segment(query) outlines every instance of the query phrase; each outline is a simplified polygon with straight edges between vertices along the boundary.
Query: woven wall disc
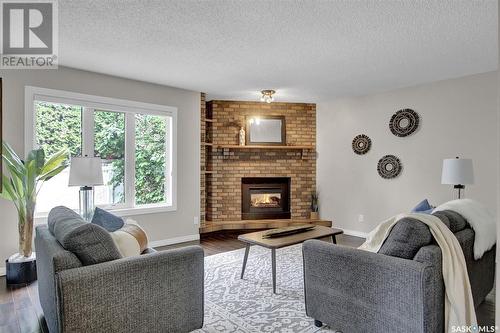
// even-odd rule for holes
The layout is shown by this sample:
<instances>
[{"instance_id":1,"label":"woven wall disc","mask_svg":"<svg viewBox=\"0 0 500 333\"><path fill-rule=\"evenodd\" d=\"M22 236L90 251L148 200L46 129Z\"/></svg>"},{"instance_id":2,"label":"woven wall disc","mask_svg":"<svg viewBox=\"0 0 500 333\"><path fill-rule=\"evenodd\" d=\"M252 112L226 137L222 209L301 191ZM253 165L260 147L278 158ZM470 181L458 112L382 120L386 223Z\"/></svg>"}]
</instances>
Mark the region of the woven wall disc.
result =
<instances>
[{"instance_id":1,"label":"woven wall disc","mask_svg":"<svg viewBox=\"0 0 500 333\"><path fill-rule=\"evenodd\" d=\"M355 153L359 155L361 155L365 154L370 150L371 146L371 139L367 136L363 134L359 135L358 135L353 139L352 144L352 148Z\"/></svg>"},{"instance_id":2,"label":"woven wall disc","mask_svg":"<svg viewBox=\"0 0 500 333\"><path fill-rule=\"evenodd\" d=\"M410 109L403 109L396 112L391 118L389 124L390 129L393 134L399 137L405 137L410 135L415 132L418 128L419 124L419 116L414 110Z\"/></svg>"},{"instance_id":3,"label":"woven wall disc","mask_svg":"<svg viewBox=\"0 0 500 333\"><path fill-rule=\"evenodd\" d=\"M379 174L382 178L389 179L395 178L400 175L402 169L402 165L400 161L396 156L392 155L386 155L379 160L377 168Z\"/></svg>"}]
</instances>

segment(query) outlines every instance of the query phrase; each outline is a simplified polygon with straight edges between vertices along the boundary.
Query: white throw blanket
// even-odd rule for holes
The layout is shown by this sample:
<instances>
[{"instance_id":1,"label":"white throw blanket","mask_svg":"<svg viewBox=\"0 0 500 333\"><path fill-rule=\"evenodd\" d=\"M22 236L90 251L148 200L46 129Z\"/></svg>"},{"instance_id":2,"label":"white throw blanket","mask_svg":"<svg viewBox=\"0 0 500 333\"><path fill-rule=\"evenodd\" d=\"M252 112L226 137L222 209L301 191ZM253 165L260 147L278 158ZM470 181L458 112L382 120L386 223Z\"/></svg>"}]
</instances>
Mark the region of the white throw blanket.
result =
<instances>
[{"instance_id":1,"label":"white throw blanket","mask_svg":"<svg viewBox=\"0 0 500 333\"><path fill-rule=\"evenodd\" d=\"M494 217L483 204L470 199L460 199L447 202L434 209L433 212L447 210L451 210L457 212L465 218L475 233L474 246L474 259L477 260L481 258L485 252L491 249L496 244L496 222Z\"/></svg>"},{"instance_id":2,"label":"white throw blanket","mask_svg":"<svg viewBox=\"0 0 500 333\"><path fill-rule=\"evenodd\" d=\"M391 218L383 222L374 229L367 237L366 242L359 247L360 249L372 252L378 252L393 226L401 219L405 217L414 218L424 223L429 227L431 232L442 251L442 267L445 290L445 332L452 332L452 327L477 325L475 310L466 264L462 249L458 241L455 236L443 222L439 218L428 214L412 213L410 214L402 214Z\"/></svg>"}]
</instances>

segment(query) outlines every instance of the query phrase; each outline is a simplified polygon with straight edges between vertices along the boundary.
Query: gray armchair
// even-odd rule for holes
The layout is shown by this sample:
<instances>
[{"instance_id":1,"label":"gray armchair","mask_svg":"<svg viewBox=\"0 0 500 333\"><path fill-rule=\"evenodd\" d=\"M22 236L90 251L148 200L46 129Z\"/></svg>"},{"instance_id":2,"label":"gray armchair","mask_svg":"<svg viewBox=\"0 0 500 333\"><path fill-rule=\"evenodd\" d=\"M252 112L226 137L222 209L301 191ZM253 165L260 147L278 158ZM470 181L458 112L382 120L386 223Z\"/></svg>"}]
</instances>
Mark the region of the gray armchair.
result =
<instances>
[{"instance_id":1,"label":"gray armchair","mask_svg":"<svg viewBox=\"0 0 500 333\"><path fill-rule=\"evenodd\" d=\"M423 324L424 318L434 313L439 315L443 310L441 302L436 302L443 294L440 265L435 265L348 248L334 245L319 241L307 241L303 248L304 260L306 311L307 315L315 319L318 326L322 323L330 324L332 328L346 332L423 332ZM432 321L432 328L424 332L442 332L442 322ZM435 259L440 260L440 251Z\"/></svg>"},{"instance_id":2,"label":"gray armchair","mask_svg":"<svg viewBox=\"0 0 500 333\"><path fill-rule=\"evenodd\" d=\"M51 233L46 226L39 226L36 230L35 242L37 253L37 267L40 301L50 333L62 332L187 332L203 326L204 255L201 247L194 246L159 252L151 250L141 256L124 258L87 266L83 266L79 259L71 252L65 250Z\"/></svg>"},{"instance_id":3,"label":"gray armchair","mask_svg":"<svg viewBox=\"0 0 500 333\"><path fill-rule=\"evenodd\" d=\"M326 323L333 329L351 333L364 332L408 332L435 333L444 331L444 286L442 276L442 256L440 248L435 243L421 247L412 259L408 259L339 246L315 240L303 243L305 302L307 315L315 319L316 327ZM493 287L495 270L495 258L496 246L486 252L480 260L473 260L473 249L474 233L469 227L454 233L464 252L475 305L477 307Z\"/></svg>"}]
</instances>

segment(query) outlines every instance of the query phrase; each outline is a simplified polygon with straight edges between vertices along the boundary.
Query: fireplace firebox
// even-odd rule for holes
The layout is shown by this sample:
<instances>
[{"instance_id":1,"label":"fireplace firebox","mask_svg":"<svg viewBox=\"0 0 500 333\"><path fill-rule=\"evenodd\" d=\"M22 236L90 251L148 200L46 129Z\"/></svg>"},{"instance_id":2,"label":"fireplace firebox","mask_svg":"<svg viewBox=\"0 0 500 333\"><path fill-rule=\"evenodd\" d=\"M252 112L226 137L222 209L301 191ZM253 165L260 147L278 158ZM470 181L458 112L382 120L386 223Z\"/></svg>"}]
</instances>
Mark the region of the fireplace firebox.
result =
<instances>
[{"instance_id":1,"label":"fireplace firebox","mask_svg":"<svg viewBox=\"0 0 500 333\"><path fill-rule=\"evenodd\" d=\"M290 178L286 177L244 177L241 185L242 193L242 200L241 215L243 220L262 219L288 219L291 217L290 208Z\"/></svg>"}]
</instances>

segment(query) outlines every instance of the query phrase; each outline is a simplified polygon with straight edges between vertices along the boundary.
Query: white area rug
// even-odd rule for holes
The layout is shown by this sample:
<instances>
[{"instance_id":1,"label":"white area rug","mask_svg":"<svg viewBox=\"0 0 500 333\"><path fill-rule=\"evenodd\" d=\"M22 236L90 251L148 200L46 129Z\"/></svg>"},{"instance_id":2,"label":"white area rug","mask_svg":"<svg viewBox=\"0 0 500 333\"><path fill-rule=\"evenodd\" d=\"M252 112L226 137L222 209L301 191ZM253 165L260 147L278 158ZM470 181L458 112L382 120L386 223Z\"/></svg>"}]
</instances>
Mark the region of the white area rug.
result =
<instances>
[{"instance_id":1,"label":"white area rug","mask_svg":"<svg viewBox=\"0 0 500 333\"><path fill-rule=\"evenodd\" d=\"M334 332L326 328L319 329L314 326L313 319L306 316L304 302L302 257L301 244L277 250L277 294L272 294L271 255L271 250L256 246L251 247L244 278L240 280L244 249L233 251L211 256L205 257L205 312L204 327L194 332L284 332L288 333L303 332Z\"/></svg>"}]
</instances>

